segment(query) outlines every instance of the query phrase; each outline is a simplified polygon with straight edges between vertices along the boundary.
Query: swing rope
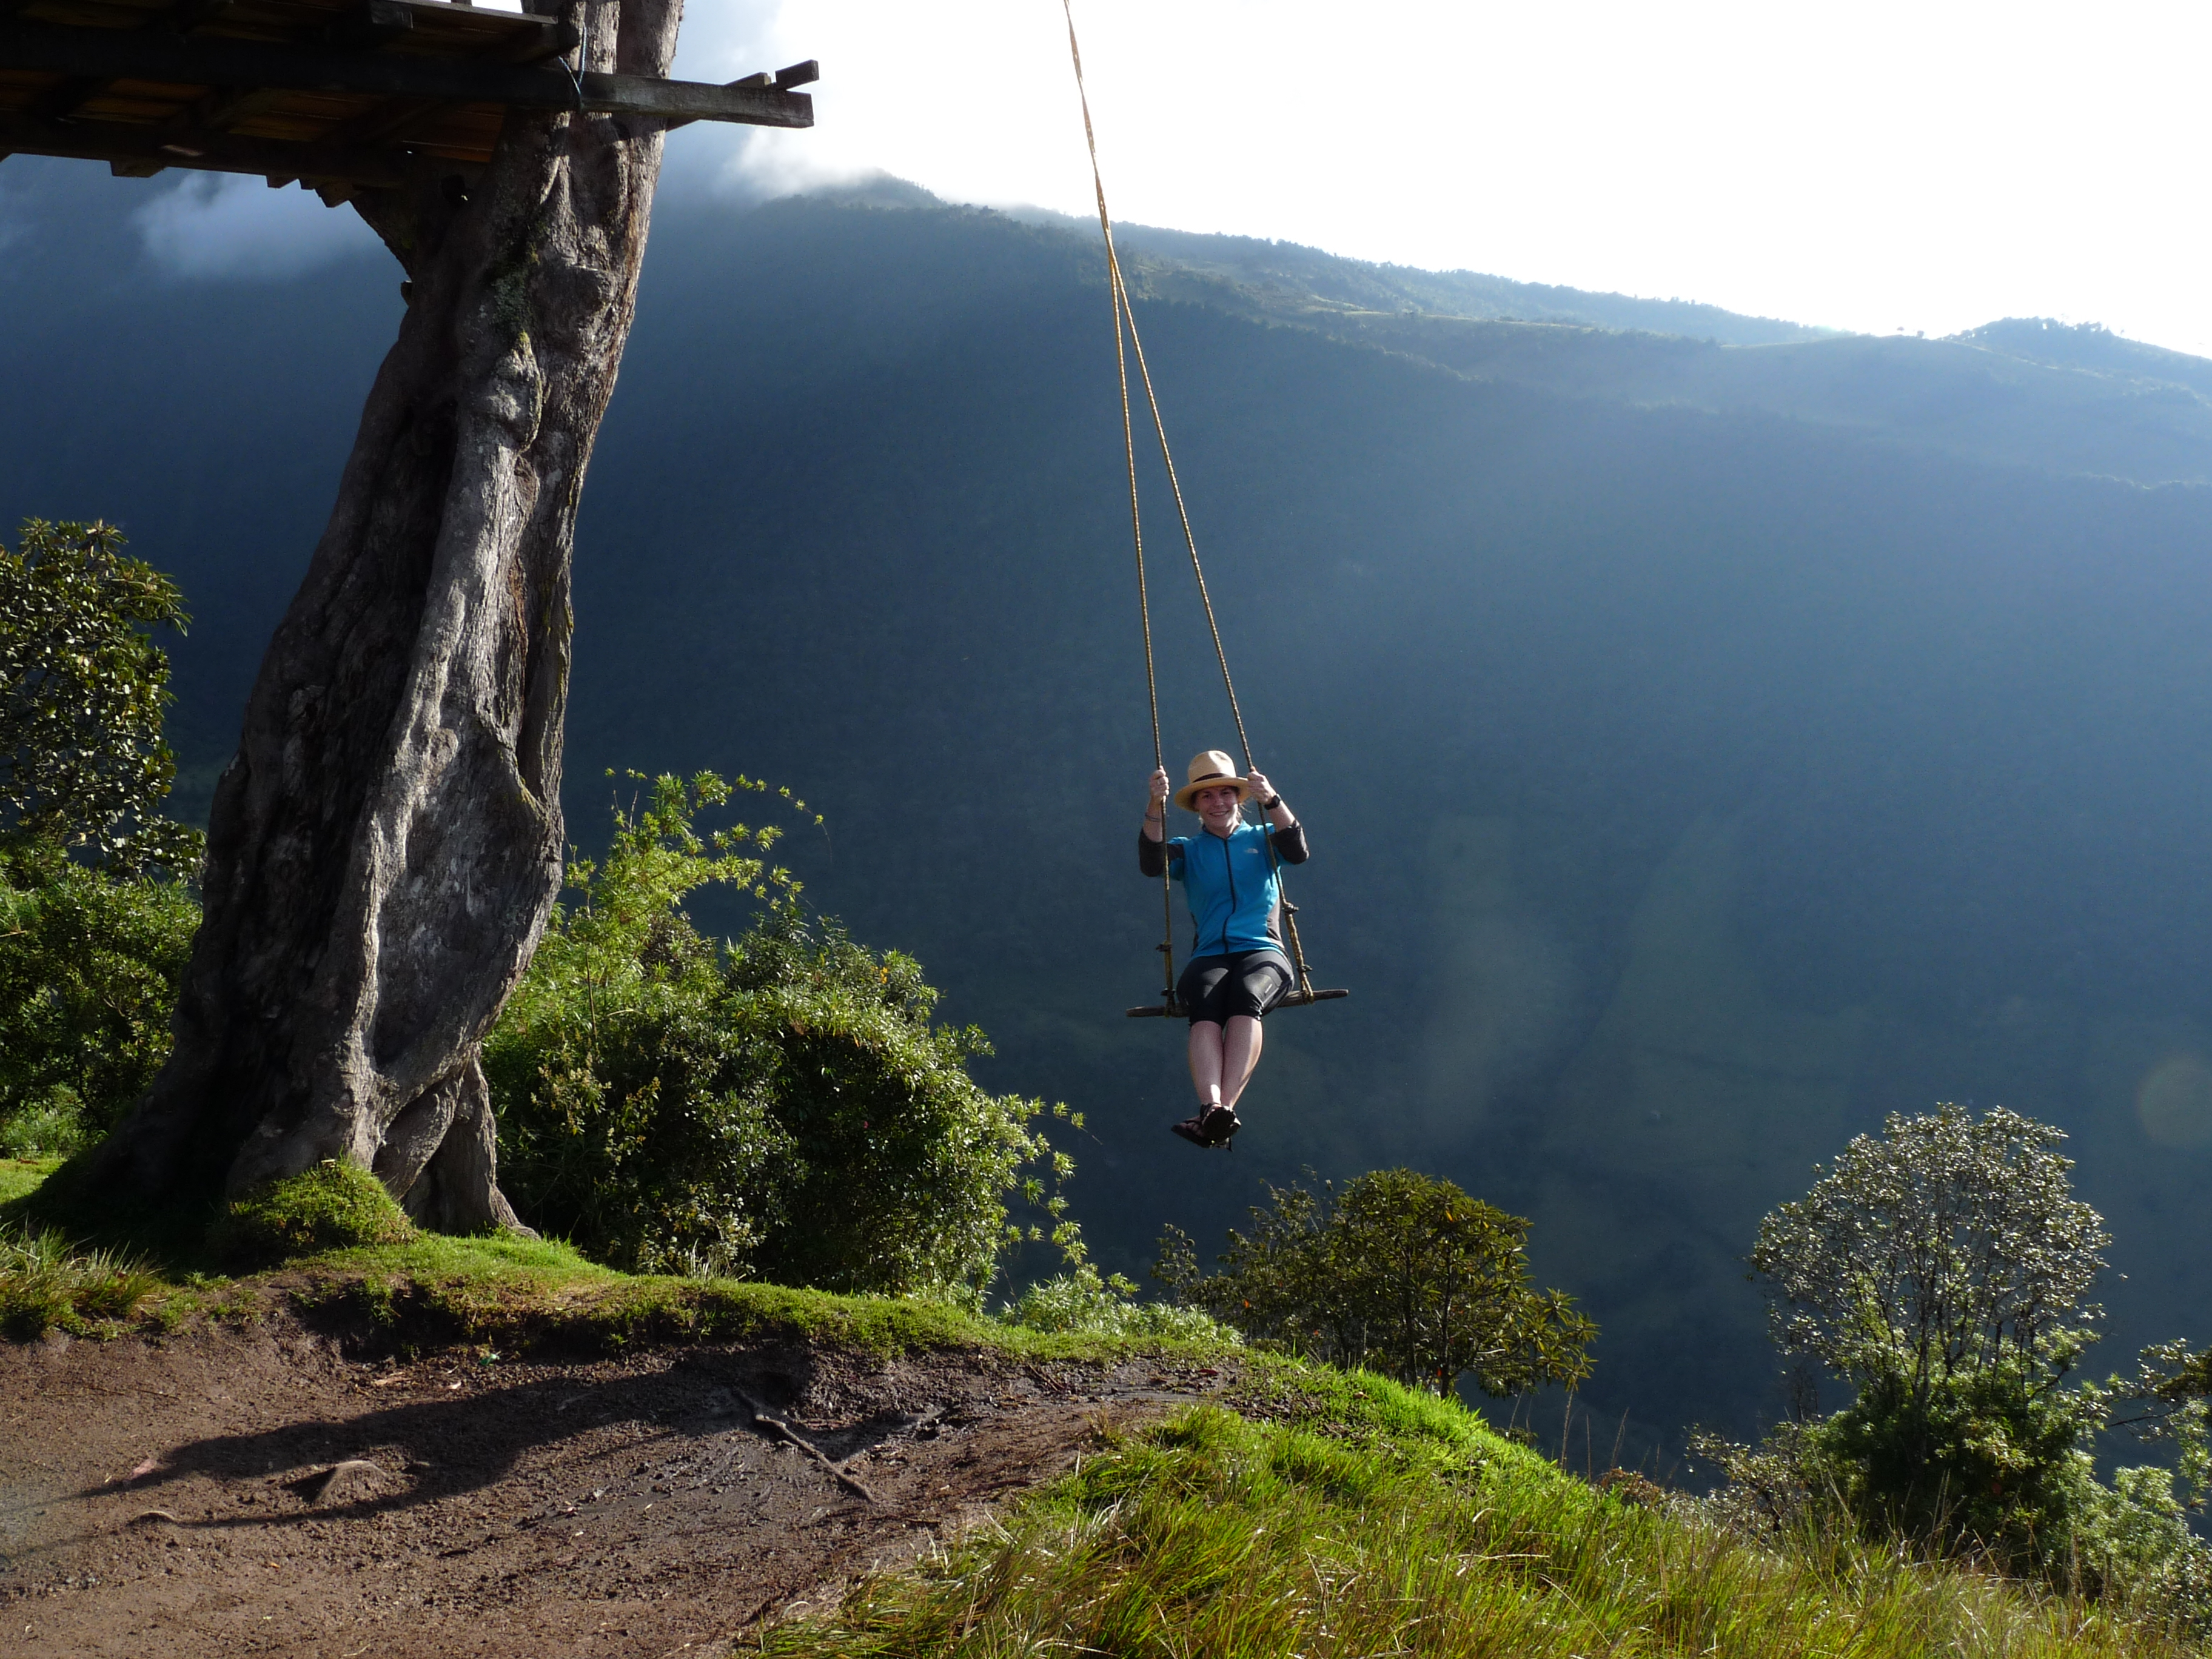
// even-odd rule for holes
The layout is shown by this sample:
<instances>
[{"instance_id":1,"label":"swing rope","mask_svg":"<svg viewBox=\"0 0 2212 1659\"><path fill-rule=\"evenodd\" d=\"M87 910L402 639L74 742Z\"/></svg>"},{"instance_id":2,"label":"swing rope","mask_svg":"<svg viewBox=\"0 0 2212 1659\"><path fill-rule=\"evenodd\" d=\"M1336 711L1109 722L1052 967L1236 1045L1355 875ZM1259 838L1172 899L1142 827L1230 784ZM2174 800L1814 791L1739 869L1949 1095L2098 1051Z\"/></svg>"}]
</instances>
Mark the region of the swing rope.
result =
<instances>
[{"instance_id":1,"label":"swing rope","mask_svg":"<svg viewBox=\"0 0 2212 1659\"><path fill-rule=\"evenodd\" d=\"M1226 692L1248 775L1254 769L1254 757L1187 507L1114 240L1070 0L1062 0L1109 274L1109 297L1114 312L1117 371L1156 770L1164 770L1147 580L1143 543L1127 362L1134 356ZM1271 833L1265 841L1297 975L1297 989L1286 1001L1311 1001L1316 998L1296 925L1297 908L1284 890L1280 865ZM1163 866L1164 941L1159 947L1164 963L1164 1008L1175 1009L1172 893L1164 854L1164 806L1163 803Z\"/></svg>"},{"instance_id":2,"label":"swing rope","mask_svg":"<svg viewBox=\"0 0 2212 1659\"><path fill-rule=\"evenodd\" d=\"M1063 0L1099 219L1105 246L1115 324L1117 371L1151 724L1157 771L1164 771L1153 641L1150 622L1148 586L1143 541L1130 393L1123 326L1126 302L1096 149L1095 137L1072 14L1072 0ZM1163 1005L1172 1006L1175 994L1172 888L1165 855L1165 802L1161 808L1164 939L1158 948L1163 956L1164 981Z\"/></svg>"}]
</instances>

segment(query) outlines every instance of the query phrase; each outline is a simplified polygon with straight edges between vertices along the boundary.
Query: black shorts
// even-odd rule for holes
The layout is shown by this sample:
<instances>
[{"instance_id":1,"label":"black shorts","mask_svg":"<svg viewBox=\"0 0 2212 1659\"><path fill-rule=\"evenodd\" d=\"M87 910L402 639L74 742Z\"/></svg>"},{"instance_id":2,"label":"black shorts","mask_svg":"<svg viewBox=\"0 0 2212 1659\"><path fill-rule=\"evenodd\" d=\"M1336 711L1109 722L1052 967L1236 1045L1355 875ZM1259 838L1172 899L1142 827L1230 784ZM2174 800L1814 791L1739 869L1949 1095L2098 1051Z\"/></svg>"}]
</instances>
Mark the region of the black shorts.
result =
<instances>
[{"instance_id":1,"label":"black shorts","mask_svg":"<svg viewBox=\"0 0 2212 1659\"><path fill-rule=\"evenodd\" d=\"M1187 966L1177 984L1177 995L1194 1024L1202 1022L1224 1025L1229 1018L1240 1016L1261 1019L1291 990L1294 975L1287 957L1279 950L1262 949L1238 953L1194 957Z\"/></svg>"}]
</instances>

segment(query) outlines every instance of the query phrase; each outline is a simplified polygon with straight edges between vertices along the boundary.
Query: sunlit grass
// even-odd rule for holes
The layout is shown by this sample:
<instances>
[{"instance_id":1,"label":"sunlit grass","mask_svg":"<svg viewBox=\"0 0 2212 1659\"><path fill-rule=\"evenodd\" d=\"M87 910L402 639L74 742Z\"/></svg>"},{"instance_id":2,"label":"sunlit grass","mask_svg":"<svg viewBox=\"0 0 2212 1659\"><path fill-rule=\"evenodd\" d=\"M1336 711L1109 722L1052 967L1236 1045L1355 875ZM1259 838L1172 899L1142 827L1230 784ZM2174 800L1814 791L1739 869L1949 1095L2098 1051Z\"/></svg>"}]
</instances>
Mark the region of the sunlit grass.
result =
<instances>
[{"instance_id":1,"label":"sunlit grass","mask_svg":"<svg viewBox=\"0 0 2212 1659\"><path fill-rule=\"evenodd\" d=\"M0 1231L0 1334L20 1340L37 1337L53 1327L80 1330L91 1323L129 1321L165 1282L160 1274L128 1253L106 1250L76 1251L58 1231L23 1228Z\"/></svg>"},{"instance_id":2,"label":"sunlit grass","mask_svg":"<svg viewBox=\"0 0 2212 1659\"><path fill-rule=\"evenodd\" d=\"M24 1197L34 1190L64 1160L58 1157L21 1158L0 1157L0 1205Z\"/></svg>"},{"instance_id":3,"label":"sunlit grass","mask_svg":"<svg viewBox=\"0 0 2212 1659\"><path fill-rule=\"evenodd\" d=\"M843 1657L1103 1654L1135 1659L1512 1656L1512 1659L1645 1655L1827 1656L1826 1659L1942 1655L2033 1659L2195 1651L2076 1604L1976 1572L1855 1546L1826 1544L1770 1553L1688 1518L1624 1504L1491 1434L1470 1413L1380 1382L1285 1369L1275 1379L1305 1389L1303 1403L1284 1420L1256 1423L1216 1407L1196 1407L1152 1431L1122 1438L1000 1524L917 1572L867 1581L832 1617L783 1626L755 1639L763 1653Z\"/></svg>"},{"instance_id":4,"label":"sunlit grass","mask_svg":"<svg viewBox=\"0 0 2212 1659\"><path fill-rule=\"evenodd\" d=\"M170 1331L196 1317L250 1318L264 1292L288 1297L308 1316L341 1322L404 1348L486 1343L509 1352L605 1352L642 1345L731 1341L787 1336L876 1355L943 1349L993 1350L1031 1359L1121 1358L1136 1354L1199 1360L1219 1355L1220 1340L1170 1334L1122 1335L1023 1329L947 1304L877 1296L849 1296L731 1279L629 1274L594 1264L568 1243L510 1233L457 1237L413 1230L365 1173L318 1170L233 1206L202 1249L168 1248L132 1263L163 1296L143 1300L142 1322ZM87 1263L119 1261L135 1244L98 1252L80 1242L72 1257L62 1233L19 1223L21 1236L44 1238L48 1253ZM392 1242L315 1249L274 1262L269 1255L290 1243L349 1233ZM240 1251L270 1262L269 1271L232 1278L216 1271ZM23 1294L48 1306L50 1287Z\"/></svg>"}]
</instances>

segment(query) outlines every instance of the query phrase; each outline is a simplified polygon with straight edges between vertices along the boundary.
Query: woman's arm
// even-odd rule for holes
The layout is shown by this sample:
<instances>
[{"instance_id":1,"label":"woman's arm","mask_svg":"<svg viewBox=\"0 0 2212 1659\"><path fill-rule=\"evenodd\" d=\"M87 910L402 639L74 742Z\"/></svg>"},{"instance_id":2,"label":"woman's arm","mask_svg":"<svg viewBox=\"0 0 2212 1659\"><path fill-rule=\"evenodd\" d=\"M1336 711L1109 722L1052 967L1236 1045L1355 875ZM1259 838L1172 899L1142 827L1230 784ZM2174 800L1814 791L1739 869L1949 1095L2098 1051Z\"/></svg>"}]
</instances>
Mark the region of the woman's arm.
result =
<instances>
[{"instance_id":1,"label":"woman's arm","mask_svg":"<svg viewBox=\"0 0 2212 1659\"><path fill-rule=\"evenodd\" d=\"M1248 777L1255 798L1273 827L1270 838L1279 857L1286 864L1297 865L1304 862L1310 854L1303 827L1264 775L1255 770Z\"/></svg>"},{"instance_id":2,"label":"woman's arm","mask_svg":"<svg viewBox=\"0 0 2212 1659\"><path fill-rule=\"evenodd\" d=\"M1269 821L1276 830L1288 830L1297 825L1297 820L1264 775L1254 769L1247 780L1259 805L1267 814Z\"/></svg>"}]
</instances>

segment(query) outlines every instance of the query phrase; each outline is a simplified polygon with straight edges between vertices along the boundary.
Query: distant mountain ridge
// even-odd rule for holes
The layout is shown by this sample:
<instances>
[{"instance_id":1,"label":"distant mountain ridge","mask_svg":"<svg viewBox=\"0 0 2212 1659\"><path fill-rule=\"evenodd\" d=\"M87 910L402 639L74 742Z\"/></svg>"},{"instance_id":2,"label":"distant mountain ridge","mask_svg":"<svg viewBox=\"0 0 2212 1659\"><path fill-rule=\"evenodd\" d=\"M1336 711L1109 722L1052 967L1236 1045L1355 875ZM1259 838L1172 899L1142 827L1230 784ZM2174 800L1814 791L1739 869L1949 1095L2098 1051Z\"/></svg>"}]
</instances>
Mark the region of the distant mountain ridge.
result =
<instances>
[{"instance_id":1,"label":"distant mountain ridge","mask_svg":"<svg viewBox=\"0 0 2212 1659\"><path fill-rule=\"evenodd\" d=\"M1866 335L1735 313L1709 304L1589 292L1466 271L1436 272L1353 259L1291 243L1120 223L1115 229L1133 295L1321 334L1431 363L1460 375L1641 407L1680 406L1720 413L1763 413L1973 459L2146 483L2212 483L2212 361L2127 340L2095 325L2069 325L2044 319L2005 319L1947 338ZM797 198L826 204L994 215L994 210L957 207L904 180L884 178ZM1020 208L1004 215L1096 255L1095 222L1045 210Z\"/></svg>"}]
</instances>

